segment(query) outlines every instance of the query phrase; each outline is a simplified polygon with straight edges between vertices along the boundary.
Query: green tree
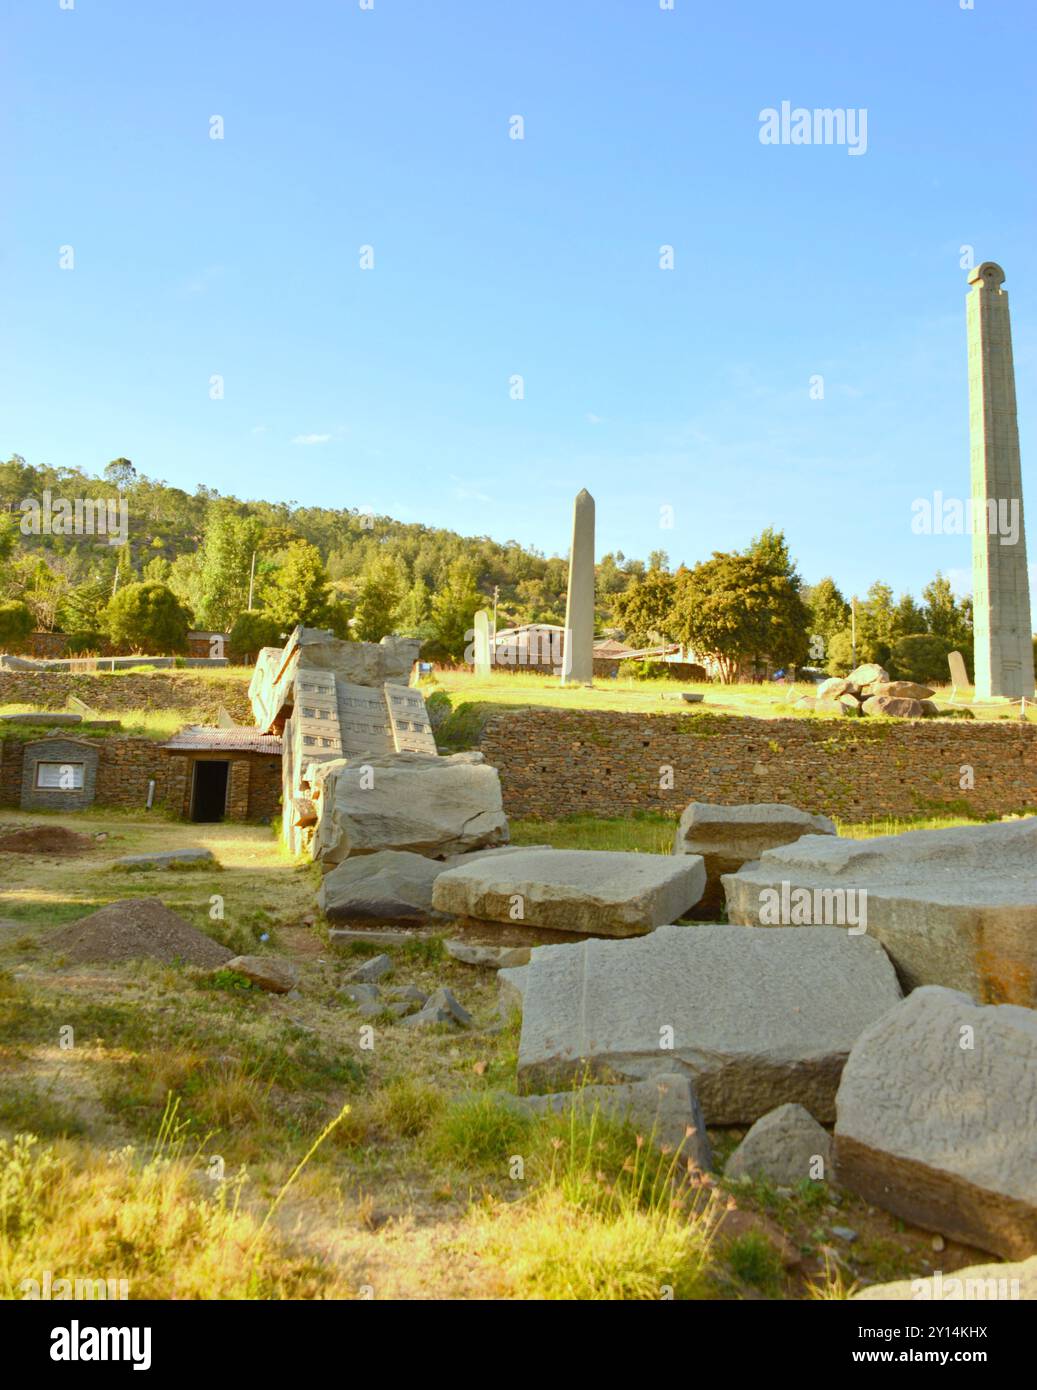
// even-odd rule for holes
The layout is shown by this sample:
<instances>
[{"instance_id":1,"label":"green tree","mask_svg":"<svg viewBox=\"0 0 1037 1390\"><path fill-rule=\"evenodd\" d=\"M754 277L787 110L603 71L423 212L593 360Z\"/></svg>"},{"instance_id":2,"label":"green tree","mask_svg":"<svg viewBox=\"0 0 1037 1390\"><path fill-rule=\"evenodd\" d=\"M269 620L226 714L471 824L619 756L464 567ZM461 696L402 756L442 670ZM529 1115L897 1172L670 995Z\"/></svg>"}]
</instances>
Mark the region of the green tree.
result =
<instances>
[{"instance_id":1,"label":"green tree","mask_svg":"<svg viewBox=\"0 0 1037 1390\"><path fill-rule=\"evenodd\" d=\"M129 584L117 592L107 605L104 618L105 629L113 644L143 651L151 648L150 654L176 653L186 649L191 615L166 585L150 582Z\"/></svg>"},{"instance_id":2,"label":"green tree","mask_svg":"<svg viewBox=\"0 0 1037 1390\"><path fill-rule=\"evenodd\" d=\"M674 608L677 581L674 576L662 569L649 569L645 576L633 580L625 592L617 595L613 603L613 614L618 625L623 628L625 641L632 647L644 647L658 641L668 639L675 619Z\"/></svg>"},{"instance_id":3,"label":"green tree","mask_svg":"<svg viewBox=\"0 0 1037 1390\"><path fill-rule=\"evenodd\" d=\"M208 516L202 547L198 589L198 621L214 631L227 632L238 614L247 608L253 555L259 550L263 537L263 525L254 517L239 514L234 505L224 500L213 505Z\"/></svg>"},{"instance_id":4,"label":"green tree","mask_svg":"<svg viewBox=\"0 0 1037 1390\"><path fill-rule=\"evenodd\" d=\"M474 616L477 609L483 606L484 600L476 586L474 569L463 559L457 559L450 567L446 581L434 597L432 605L431 620L435 636L427 646L431 656L458 661L462 660L470 638L468 634L474 629Z\"/></svg>"},{"instance_id":5,"label":"green tree","mask_svg":"<svg viewBox=\"0 0 1037 1390\"><path fill-rule=\"evenodd\" d=\"M776 665L803 664L807 656L809 613L786 566L778 566L771 555L714 552L712 559L678 573L673 630L675 639L690 647L696 655L715 661L725 682L736 681L739 667L746 660L767 658Z\"/></svg>"},{"instance_id":6,"label":"green tree","mask_svg":"<svg viewBox=\"0 0 1037 1390\"><path fill-rule=\"evenodd\" d=\"M922 684L947 680L949 671L947 658L951 647L946 639L930 633L915 633L902 636L895 641L890 658L891 674L897 679L913 681Z\"/></svg>"},{"instance_id":7,"label":"green tree","mask_svg":"<svg viewBox=\"0 0 1037 1390\"><path fill-rule=\"evenodd\" d=\"M325 626L329 618L328 579L318 548L307 541L295 541L280 554L278 566L267 589L263 607L282 631L289 631L299 624L306 626Z\"/></svg>"},{"instance_id":8,"label":"green tree","mask_svg":"<svg viewBox=\"0 0 1037 1390\"><path fill-rule=\"evenodd\" d=\"M356 606L354 630L358 639L362 641L377 641L393 632L395 616L401 601L400 573L398 565L390 555L380 556L369 568L363 578Z\"/></svg>"},{"instance_id":9,"label":"green tree","mask_svg":"<svg viewBox=\"0 0 1037 1390\"><path fill-rule=\"evenodd\" d=\"M264 647L282 646L280 627L269 614L258 610L243 610L236 618L229 633L228 648L232 659L241 664L250 664L254 662L260 649Z\"/></svg>"},{"instance_id":10,"label":"green tree","mask_svg":"<svg viewBox=\"0 0 1037 1390\"><path fill-rule=\"evenodd\" d=\"M13 646L20 645L34 629L34 620L31 610L24 602L17 600L0 601L0 647L8 650Z\"/></svg>"}]
</instances>

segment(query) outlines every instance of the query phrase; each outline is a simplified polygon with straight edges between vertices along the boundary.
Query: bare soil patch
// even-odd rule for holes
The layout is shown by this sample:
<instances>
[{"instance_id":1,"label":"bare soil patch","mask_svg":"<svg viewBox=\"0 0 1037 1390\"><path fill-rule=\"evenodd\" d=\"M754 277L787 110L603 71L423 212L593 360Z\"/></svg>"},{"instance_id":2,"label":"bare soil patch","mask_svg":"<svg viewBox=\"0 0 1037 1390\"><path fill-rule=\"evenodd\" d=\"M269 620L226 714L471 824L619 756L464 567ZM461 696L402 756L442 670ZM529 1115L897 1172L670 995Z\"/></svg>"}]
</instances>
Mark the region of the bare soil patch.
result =
<instances>
[{"instance_id":1,"label":"bare soil patch","mask_svg":"<svg viewBox=\"0 0 1037 1390\"><path fill-rule=\"evenodd\" d=\"M232 958L232 952L195 928L157 899L137 898L116 902L73 923L52 935L47 944L73 962L115 962L144 958L171 964L178 962L214 969Z\"/></svg>"}]
</instances>

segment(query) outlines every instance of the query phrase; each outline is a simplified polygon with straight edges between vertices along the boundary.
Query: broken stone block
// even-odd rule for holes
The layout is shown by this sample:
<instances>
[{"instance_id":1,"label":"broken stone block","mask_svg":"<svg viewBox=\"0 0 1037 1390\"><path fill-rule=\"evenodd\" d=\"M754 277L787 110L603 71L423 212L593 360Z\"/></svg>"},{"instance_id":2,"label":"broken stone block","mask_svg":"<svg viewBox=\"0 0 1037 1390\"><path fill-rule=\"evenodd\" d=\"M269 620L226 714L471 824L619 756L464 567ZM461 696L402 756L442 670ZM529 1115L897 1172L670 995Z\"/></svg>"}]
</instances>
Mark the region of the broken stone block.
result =
<instances>
[{"instance_id":1,"label":"broken stone block","mask_svg":"<svg viewBox=\"0 0 1037 1390\"><path fill-rule=\"evenodd\" d=\"M265 991L276 993L287 993L293 989L298 982L298 971L291 962L273 956L257 955L241 955L228 960L222 968L240 974Z\"/></svg>"},{"instance_id":2,"label":"broken stone block","mask_svg":"<svg viewBox=\"0 0 1037 1390\"><path fill-rule=\"evenodd\" d=\"M862 1032L850 1053L838 1091L835 1156L837 1182L911 1223L1007 1258L1023 1258L1037 1248L1037 1012L1012 1005L981 1006L963 993L938 987L922 987Z\"/></svg>"},{"instance_id":3,"label":"broken stone block","mask_svg":"<svg viewBox=\"0 0 1037 1390\"><path fill-rule=\"evenodd\" d=\"M983 1002L1037 1005L1037 817L991 824L918 831L863 840L811 836L764 852L759 861L724 877L729 919L734 923L758 926L786 925L784 908L774 914L775 898L792 903L797 892L806 890L813 905L803 929L863 916L868 931L886 948L906 989L932 983L967 992Z\"/></svg>"},{"instance_id":4,"label":"broken stone block","mask_svg":"<svg viewBox=\"0 0 1037 1390\"><path fill-rule=\"evenodd\" d=\"M528 1112L536 1114L566 1114L575 1109L589 1117L597 1110L610 1119L630 1122L647 1138L651 1135L657 1145L673 1150L680 1149L681 1160L690 1160L695 1168L708 1172L712 1164L712 1155L704 1118L693 1086L688 1076L680 1073L660 1073L649 1080L611 1085L588 1085L576 1090L517 1098L517 1104Z\"/></svg>"},{"instance_id":5,"label":"broken stone block","mask_svg":"<svg viewBox=\"0 0 1037 1390\"><path fill-rule=\"evenodd\" d=\"M767 1113L755 1122L728 1160L724 1170L727 1177L761 1179L782 1187L794 1187L805 1180L826 1180L830 1175L832 1140L827 1131L800 1105L786 1104Z\"/></svg>"},{"instance_id":6,"label":"broken stone block","mask_svg":"<svg viewBox=\"0 0 1037 1390\"><path fill-rule=\"evenodd\" d=\"M883 715L887 717L908 718L921 718L925 713L921 700L885 695L870 695L864 700L861 708L864 715L869 716Z\"/></svg>"},{"instance_id":7,"label":"broken stone block","mask_svg":"<svg viewBox=\"0 0 1037 1390\"><path fill-rule=\"evenodd\" d=\"M662 1071L681 1071L691 1076L708 1124L749 1124L781 1103L797 1102L823 1122L834 1118L835 1094L845 1057L861 1032L901 997L893 966L875 940L836 929L751 929L717 925L667 925L644 937L622 941L593 940L534 949L527 972L518 1065L519 1086L522 1091L545 1091L581 1078L640 1080Z\"/></svg>"},{"instance_id":8,"label":"broken stone block","mask_svg":"<svg viewBox=\"0 0 1037 1390\"><path fill-rule=\"evenodd\" d=\"M354 855L366 855L382 850L406 851L435 858L506 843L508 834L497 770L484 761L481 752L439 757L405 753L330 762L321 767L320 819L310 851L326 870Z\"/></svg>"},{"instance_id":9,"label":"broken stone block","mask_svg":"<svg viewBox=\"0 0 1037 1390\"><path fill-rule=\"evenodd\" d=\"M739 870L743 864L757 860L765 850L794 841L807 834L836 835L834 823L827 817L809 813L793 806L777 803L732 805L692 802L683 811L675 836L673 854L701 855L705 865L706 887L698 906L703 911L721 909L725 903L721 875Z\"/></svg>"},{"instance_id":10,"label":"broken stone block","mask_svg":"<svg viewBox=\"0 0 1037 1390\"><path fill-rule=\"evenodd\" d=\"M532 849L446 871L435 882L432 902L439 911L469 918L575 933L620 936L644 934L682 915L700 899L706 876L701 860L693 856L681 861L656 855L618 852Z\"/></svg>"},{"instance_id":11,"label":"broken stone block","mask_svg":"<svg viewBox=\"0 0 1037 1390\"><path fill-rule=\"evenodd\" d=\"M365 961L350 972L348 978L348 983L356 983L373 984L392 972L393 966L392 958L385 954L380 954Z\"/></svg>"}]
</instances>

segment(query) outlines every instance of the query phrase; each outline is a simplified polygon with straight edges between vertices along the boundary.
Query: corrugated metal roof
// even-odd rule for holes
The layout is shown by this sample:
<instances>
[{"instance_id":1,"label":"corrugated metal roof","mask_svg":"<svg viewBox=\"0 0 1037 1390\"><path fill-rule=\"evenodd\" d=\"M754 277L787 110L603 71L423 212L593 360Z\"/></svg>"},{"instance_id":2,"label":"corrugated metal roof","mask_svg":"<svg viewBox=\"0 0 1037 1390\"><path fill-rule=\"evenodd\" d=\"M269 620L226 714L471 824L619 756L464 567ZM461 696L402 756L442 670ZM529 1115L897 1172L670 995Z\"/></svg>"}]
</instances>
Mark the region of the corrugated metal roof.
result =
<instances>
[{"instance_id":1,"label":"corrugated metal roof","mask_svg":"<svg viewBox=\"0 0 1037 1390\"><path fill-rule=\"evenodd\" d=\"M280 757L284 748L280 736L263 734L260 730L242 727L233 729L202 726L190 726L179 731L163 748L170 751L248 751Z\"/></svg>"}]
</instances>

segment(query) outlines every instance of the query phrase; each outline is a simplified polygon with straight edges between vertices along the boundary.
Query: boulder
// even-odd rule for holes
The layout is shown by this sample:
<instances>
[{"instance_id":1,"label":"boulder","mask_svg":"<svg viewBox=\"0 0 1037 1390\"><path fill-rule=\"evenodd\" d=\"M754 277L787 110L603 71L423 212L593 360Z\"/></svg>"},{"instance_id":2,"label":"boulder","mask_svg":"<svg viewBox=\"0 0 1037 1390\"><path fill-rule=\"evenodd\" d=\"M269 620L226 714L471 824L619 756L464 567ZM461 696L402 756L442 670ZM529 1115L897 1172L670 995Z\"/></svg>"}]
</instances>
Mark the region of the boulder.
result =
<instances>
[{"instance_id":1,"label":"boulder","mask_svg":"<svg viewBox=\"0 0 1037 1390\"><path fill-rule=\"evenodd\" d=\"M365 961L351 971L347 977L349 983L373 984L390 974L393 968L392 958L385 954L379 954Z\"/></svg>"},{"instance_id":2,"label":"boulder","mask_svg":"<svg viewBox=\"0 0 1037 1390\"><path fill-rule=\"evenodd\" d=\"M298 982L298 971L291 962L274 956L260 955L240 955L229 960L220 968L232 971L243 976L262 990L278 994L290 992Z\"/></svg>"},{"instance_id":3,"label":"boulder","mask_svg":"<svg viewBox=\"0 0 1037 1390\"><path fill-rule=\"evenodd\" d=\"M610 1119L629 1122L646 1138L650 1136L656 1144L669 1150L680 1150L681 1158L700 1170L707 1171L712 1167L711 1149L700 1105L688 1075L679 1073L660 1073L649 1080L611 1085L587 1085L578 1090L513 1098L519 1107L533 1114L569 1114L572 1110L590 1117L597 1110Z\"/></svg>"},{"instance_id":4,"label":"boulder","mask_svg":"<svg viewBox=\"0 0 1037 1390\"><path fill-rule=\"evenodd\" d=\"M506 843L509 836L497 770L485 762L481 753L469 752L443 757L404 753L330 762L322 766L320 819L310 851L325 871L353 855L371 854L381 850L398 850L436 858Z\"/></svg>"},{"instance_id":5,"label":"boulder","mask_svg":"<svg viewBox=\"0 0 1037 1390\"><path fill-rule=\"evenodd\" d=\"M932 699L924 699L920 701L923 717L935 717L940 716L941 712L937 704Z\"/></svg>"},{"instance_id":6,"label":"boulder","mask_svg":"<svg viewBox=\"0 0 1037 1390\"><path fill-rule=\"evenodd\" d=\"M762 1179L779 1186L794 1187L803 1181L827 1179L831 1169L832 1140L827 1131L799 1104L786 1104L768 1112L756 1121L728 1160L724 1170L726 1177Z\"/></svg>"},{"instance_id":7,"label":"boulder","mask_svg":"<svg viewBox=\"0 0 1037 1390\"><path fill-rule=\"evenodd\" d=\"M961 992L923 986L864 1031L854 1044L838 1089L835 1161L838 1183L909 1222L1011 1260L1037 1252L1037 1012L1012 1005L981 1006Z\"/></svg>"},{"instance_id":8,"label":"boulder","mask_svg":"<svg viewBox=\"0 0 1037 1390\"><path fill-rule=\"evenodd\" d=\"M736 872L743 864L757 860L765 850L794 841L807 834L836 835L832 820L780 803L767 803L725 806L693 801L683 811L675 836L673 854L700 855L705 863L706 886L698 906L703 910L720 909L725 903L721 875Z\"/></svg>"},{"instance_id":9,"label":"boulder","mask_svg":"<svg viewBox=\"0 0 1037 1390\"><path fill-rule=\"evenodd\" d=\"M403 1025L420 1029L425 1027L444 1024L455 1028L459 1027L470 1028L474 1021L472 1016L460 1003L448 988L439 987L427 1000L419 1011L402 1020Z\"/></svg>"},{"instance_id":10,"label":"boulder","mask_svg":"<svg viewBox=\"0 0 1037 1390\"><path fill-rule=\"evenodd\" d=\"M1037 820L1033 818L940 830L922 830L864 840L813 836L764 852L759 861L723 878L730 922L753 926L796 925L813 930L838 922L860 924L886 948L906 988L933 983L965 991L984 1002L1037 1005ZM809 895L811 907L807 917L786 914L785 907Z\"/></svg>"},{"instance_id":11,"label":"boulder","mask_svg":"<svg viewBox=\"0 0 1037 1390\"><path fill-rule=\"evenodd\" d=\"M857 717L860 713L860 707L856 699L851 696L842 696L836 699L819 698L814 701L813 710L819 714L828 714L843 717Z\"/></svg>"},{"instance_id":12,"label":"boulder","mask_svg":"<svg viewBox=\"0 0 1037 1390\"><path fill-rule=\"evenodd\" d=\"M384 850L349 858L338 864L323 876L318 892L318 904L331 921L374 919L424 923L432 909L432 890L435 879L442 871L441 864L422 855L405 851Z\"/></svg>"},{"instance_id":13,"label":"boulder","mask_svg":"<svg viewBox=\"0 0 1037 1390\"><path fill-rule=\"evenodd\" d=\"M911 1279L870 1286L852 1295L853 1300L921 1300L938 1301L1037 1300L1037 1255L1017 1263L1001 1263L971 1266L945 1274L941 1271Z\"/></svg>"},{"instance_id":14,"label":"boulder","mask_svg":"<svg viewBox=\"0 0 1037 1390\"><path fill-rule=\"evenodd\" d=\"M832 677L820 683L816 689L817 698L835 700L845 694L853 694L853 685L848 679L839 677Z\"/></svg>"},{"instance_id":15,"label":"boulder","mask_svg":"<svg viewBox=\"0 0 1037 1390\"><path fill-rule=\"evenodd\" d=\"M862 706L862 712L869 716L883 715L887 717L910 718L922 718L924 713L921 700L869 693Z\"/></svg>"},{"instance_id":16,"label":"boulder","mask_svg":"<svg viewBox=\"0 0 1037 1390\"><path fill-rule=\"evenodd\" d=\"M436 879L432 903L441 912L511 925L520 924L544 929L609 936L632 936L646 933L686 913L699 899L705 885L705 871L700 857L690 856L677 860L652 854L597 851L530 849L446 871Z\"/></svg>"},{"instance_id":17,"label":"boulder","mask_svg":"<svg viewBox=\"0 0 1037 1390\"><path fill-rule=\"evenodd\" d=\"M848 682L859 691L863 691L870 686L881 683L887 683L891 680L888 672L877 663L866 663L853 669L847 677Z\"/></svg>"},{"instance_id":18,"label":"boulder","mask_svg":"<svg viewBox=\"0 0 1037 1390\"><path fill-rule=\"evenodd\" d=\"M932 689L924 685L909 681L891 681L889 682L872 684L869 689L869 694L873 696L886 696L906 698L921 701L930 700L934 693Z\"/></svg>"},{"instance_id":19,"label":"boulder","mask_svg":"<svg viewBox=\"0 0 1037 1390\"><path fill-rule=\"evenodd\" d=\"M666 925L645 937L626 941L595 940L533 949L526 977L518 1068L520 1091L545 1091L581 1078L635 1080L674 1070L691 1076L708 1124L750 1124L782 1102L798 1102L820 1120L833 1119L835 1094L844 1061L858 1035L901 997L893 968L876 941L839 930L756 930L719 925Z\"/></svg>"}]
</instances>

